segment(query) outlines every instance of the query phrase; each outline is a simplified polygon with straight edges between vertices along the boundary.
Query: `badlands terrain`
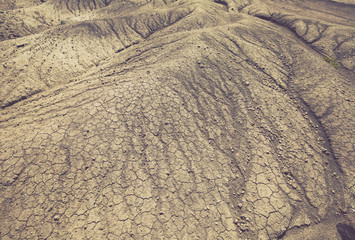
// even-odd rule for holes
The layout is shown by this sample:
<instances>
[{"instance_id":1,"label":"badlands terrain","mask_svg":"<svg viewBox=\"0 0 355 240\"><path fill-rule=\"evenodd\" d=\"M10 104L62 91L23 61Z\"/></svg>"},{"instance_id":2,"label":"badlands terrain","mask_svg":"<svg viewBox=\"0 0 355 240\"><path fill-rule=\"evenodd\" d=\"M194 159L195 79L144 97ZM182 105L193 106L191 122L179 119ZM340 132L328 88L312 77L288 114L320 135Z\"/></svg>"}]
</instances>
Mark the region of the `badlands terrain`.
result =
<instances>
[{"instance_id":1,"label":"badlands terrain","mask_svg":"<svg viewBox=\"0 0 355 240\"><path fill-rule=\"evenodd\" d=\"M355 211L355 93L355 0L349 0L96 0L0 0L0 239L256 239L344 240L354 239Z\"/></svg>"}]
</instances>

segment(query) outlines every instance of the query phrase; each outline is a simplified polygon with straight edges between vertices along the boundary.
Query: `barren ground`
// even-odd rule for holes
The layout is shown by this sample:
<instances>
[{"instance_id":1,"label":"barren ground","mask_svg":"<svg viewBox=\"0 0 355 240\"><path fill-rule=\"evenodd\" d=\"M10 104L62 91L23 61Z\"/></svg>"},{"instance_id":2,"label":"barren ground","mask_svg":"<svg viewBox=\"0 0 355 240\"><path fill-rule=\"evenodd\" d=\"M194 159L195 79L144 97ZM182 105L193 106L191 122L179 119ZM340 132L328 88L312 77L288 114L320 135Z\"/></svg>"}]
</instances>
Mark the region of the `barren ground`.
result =
<instances>
[{"instance_id":1,"label":"barren ground","mask_svg":"<svg viewBox=\"0 0 355 240\"><path fill-rule=\"evenodd\" d=\"M298 239L341 240L336 225L340 223L355 226L355 135L354 131L355 35L355 0L202 0L0 0L0 239Z\"/></svg>"}]
</instances>

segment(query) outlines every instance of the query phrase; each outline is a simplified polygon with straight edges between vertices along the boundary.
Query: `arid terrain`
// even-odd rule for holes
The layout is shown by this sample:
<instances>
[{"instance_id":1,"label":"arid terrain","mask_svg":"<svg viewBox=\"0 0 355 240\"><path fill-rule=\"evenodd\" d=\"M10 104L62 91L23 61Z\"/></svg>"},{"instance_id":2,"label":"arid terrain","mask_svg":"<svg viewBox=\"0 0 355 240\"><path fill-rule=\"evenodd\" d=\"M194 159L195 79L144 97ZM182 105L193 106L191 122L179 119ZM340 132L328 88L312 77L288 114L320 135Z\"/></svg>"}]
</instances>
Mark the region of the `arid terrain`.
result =
<instances>
[{"instance_id":1,"label":"arid terrain","mask_svg":"<svg viewBox=\"0 0 355 240\"><path fill-rule=\"evenodd\" d=\"M229 239L354 240L355 210L355 0L77 0L0 0L0 239L212 239Z\"/></svg>"}]
</instances>

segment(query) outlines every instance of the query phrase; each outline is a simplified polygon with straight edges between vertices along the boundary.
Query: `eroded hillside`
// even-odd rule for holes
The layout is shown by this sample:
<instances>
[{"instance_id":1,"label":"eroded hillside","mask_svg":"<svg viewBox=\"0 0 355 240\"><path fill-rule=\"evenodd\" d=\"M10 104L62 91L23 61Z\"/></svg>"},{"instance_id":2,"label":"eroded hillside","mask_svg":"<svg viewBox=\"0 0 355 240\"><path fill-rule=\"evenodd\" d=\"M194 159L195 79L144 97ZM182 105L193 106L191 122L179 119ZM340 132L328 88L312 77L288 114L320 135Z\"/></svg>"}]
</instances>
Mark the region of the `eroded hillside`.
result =
<instances>
[{"instance_id":1,"label":"eroded hillside","mask_svg":"<svg viewBox=\"0 0 355 240\"><path fill-rule=\"evenodd\" d=\"M355 217L354 112L355 46L355 4L350 0L221 0L142 1L98 0L0 0L0 207L0 239L333 239L341 239L336 227L338 223L354 225Z\"/></svg>"}]
</instances>

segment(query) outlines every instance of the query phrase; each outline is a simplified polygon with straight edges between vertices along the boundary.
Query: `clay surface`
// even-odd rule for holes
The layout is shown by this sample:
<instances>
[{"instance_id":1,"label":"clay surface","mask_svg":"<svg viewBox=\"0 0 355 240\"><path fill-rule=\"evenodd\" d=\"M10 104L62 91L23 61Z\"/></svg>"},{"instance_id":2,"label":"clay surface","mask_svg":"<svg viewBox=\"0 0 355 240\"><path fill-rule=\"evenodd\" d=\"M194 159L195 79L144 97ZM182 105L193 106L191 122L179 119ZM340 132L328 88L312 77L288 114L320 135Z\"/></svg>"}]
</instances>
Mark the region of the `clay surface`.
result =
<instances>
[{"instance_id":1,"label":"clay surface","mask_svg":"<svg viewBox=\"0 0 355 240\"><path fill-rule=\"evenodd\" d=\"M355 1L349 0L134 0L0 0L0 239L280 239L340 240L355 223L355 123L354 87L355 77Z\"/></svg>"}]
</instances>

